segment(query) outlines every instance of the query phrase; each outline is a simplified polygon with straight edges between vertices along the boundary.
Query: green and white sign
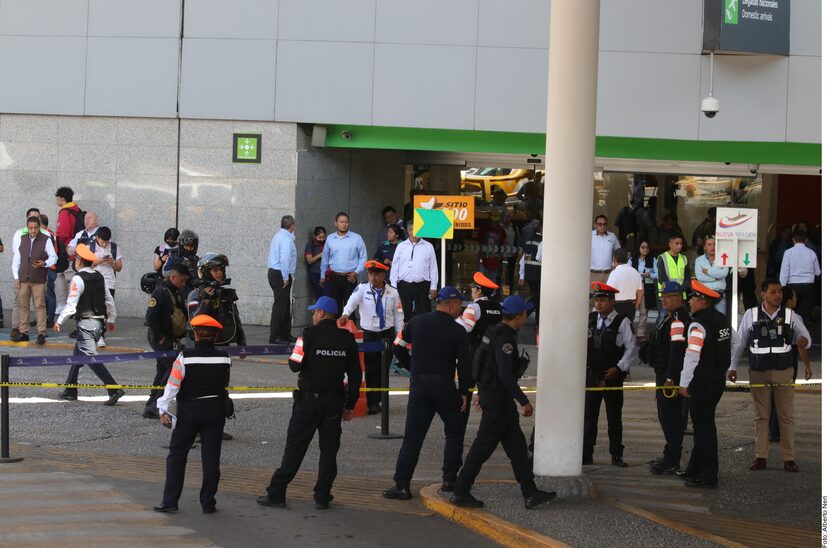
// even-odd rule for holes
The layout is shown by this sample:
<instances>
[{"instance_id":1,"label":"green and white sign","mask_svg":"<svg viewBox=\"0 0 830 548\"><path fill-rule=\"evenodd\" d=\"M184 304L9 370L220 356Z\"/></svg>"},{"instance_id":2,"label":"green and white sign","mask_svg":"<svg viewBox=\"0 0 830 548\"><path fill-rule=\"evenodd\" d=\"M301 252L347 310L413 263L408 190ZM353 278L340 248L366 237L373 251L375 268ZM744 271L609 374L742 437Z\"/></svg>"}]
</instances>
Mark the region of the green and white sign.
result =
<instances>
[{"instance_id":1,"label":"green and white sign","mask_svg":"<svg viewBox=\"0 0 830 548\"><path fill-rule=\"evenodd\" d=\"M703 52L739 52L781 55L789 55L790 41L790 5L792 0L704 0L704 15Z\"/></svg>"},{"instance_id":2,"label":"green and white sign","mask_svg":"<svg viewBox=\"0 0 830 548\"><path fill-rule=\"evenodd\" d=\"M261 163L261 152L262 134L233 134L233 162L250 163Z\"/></svg>"},{"instance_id":3,"label":"green and white sign","mask_svg":"<svg viewBox=\"0 0 830 548\"><path fill-rule=\"evenodd\" d=\"M725 24L730 24L737 25L739 20L739 0L725 0L724 7L724 16L723 20Z\"/></svg>"}]
</instances>

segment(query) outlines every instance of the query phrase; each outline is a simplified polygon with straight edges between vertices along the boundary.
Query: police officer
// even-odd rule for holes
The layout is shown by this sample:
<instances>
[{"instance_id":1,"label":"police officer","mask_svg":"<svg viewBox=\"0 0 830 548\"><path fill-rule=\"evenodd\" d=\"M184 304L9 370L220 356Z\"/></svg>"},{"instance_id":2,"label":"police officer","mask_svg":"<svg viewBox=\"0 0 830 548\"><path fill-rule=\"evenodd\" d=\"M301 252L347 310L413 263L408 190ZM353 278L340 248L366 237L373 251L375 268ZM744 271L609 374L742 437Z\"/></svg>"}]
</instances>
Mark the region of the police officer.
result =
<instances>
[{"instance_id":1,"label":"police officer","mask_svg":"<svg viewBox=\"0 0 830 548\"><path fill-rule=\"evenodd\" d=\"M678 381L686 349L686 331L691 320L682 300L683 287L675 281L668 281L663 289L662 304L667 314L651 335L647 348L647 357L645 361L654 369L656 386L676 386ZM666 443L661 457L650 462L650 471L655 474L672 475L679 472L685 423L683 412L683 399L677 396L677 391L657 390L656 395L658 418L663 431Z\"/></svg>"},{"instance_id":2,"label":"police officer","mask_svg":"<svg viewBox=\"0 0 830 548\"><path fill-rule=\"evenodd\" d=\"M359 314L360 326L364 333L364 341L369 342L387 340L391 342L403 328L403 310L397 290L386 283L385 277L389 267L378 261L372 260L365 263L369 281L358 285L348 300L338 322L341 327L345 326L350 316L357 310ZM379 388L381 384L381 368L390 364L381 364L381 352L366 352L364 356L367 388ZM368 415L377 414L380 410L381 393L377 391L368 391L367 395Z\"/></svg>"},{"instance_id":3,"label":"police officer","mask_svg":"<svg viewBox=\"0 0 830 548\"><path fill-rule=\"evenodd\" d=\"M201 452L203 476L200 498L203 514L213 514L216 510L215 495L217 491L220 477L220 460L222 433L226 418L226 402L231 360L226 352L216 349L213 342L223 326L209 315L197 315L191 322L196 340L194 349L184 349L174 363L162 397L157 402L161 425L173 428L167 460L165 485L161 504L153 508L156 512L173 513L178 512L178 502L182 492L188 454L197 435L201 435ZM173 416L169 409L174 398L177 403L177 416Z\"/></svg>"},{"instance_id":4,"label":"police officer","mask_svg":"<svg viewBox=\"0 0 830 548\"><path fill-rule=\"evenodd\" d=\"M284 508L287 487L298 471L315 432L319 435L320 454L318 479L314 489L315 507L320 510L327 509L332 499L331 489L337 473L337 455L340 445L341 421L350 421L359 395L361 376L358 347L352 335L337 326L335 320L339 306L331 297L322 296L308 309L313 311L313 327L306 328L296 342L289 363L291 370L299 373L298 390L294 391L293 412L289 423L284 453L280 467L274 472L266 495L257 498L258 505ZM343 385L344 373L348 380L348 394L345 394Z\"/></svg>"},{"instance_id":5,"label":"police officer","mask_svg":"<svg viewBox=\"0 0 830 548\"><path fill-rule=\"evenodd\" d=\"M694 445L689 462L683 475L687 487L715 488L718 482L718 447L715 411L724 391L726 373L730 365L731 329L725 316L713 308L720 299L721 294L692 279L690 298L691 320L687 333L687 346L679 382L680 394L689 399L689 408L694 430Z\"/></svg>"},{"instance_id":6,"label":"police officer","mask_svg":"<svg viewBox=\"0 0 830 548\"><path fill-rule=\"evenodd\" d=\"M438 293L436 310L413 317L396 340L396 353L402 364L408 365L411 372L409 396L403 442L397 460L393 487L382 492L385 498L404 500L411 499L410 482L417 464L423 442L436 412L444 424L445 441L442 491L453 491L456 478L462 463L463 443L466 423L463 419L468 404L472 383L466 331L454 320L460 315L462 294L454 287L446 286ZM457 371L458 387L454 380ZM411 358L405 349L411 349Z\"/></svg>"},{"instance_id":7,"label":"police officer","mask_svg":"<svg viewBox=\"0 0 830 548\"><path fill-rule=\"evenodd\" d=\"M481 343L482 338L489 327L500 323L502 319L502 306L491 298L499 286L480 272L476 272L473 277L473 281L471 285L471 294L473 301L467 305L461 317L457 320L469 335L470 356L474 355L475 351Z\"/></svg>"},{"instance_id":8,"label":"police officer","mask_svg":"<svg viewBox=\"0 0 830 548\"><path fill-rule=\"evenodd\" d=\"M237 305L238 297L235 289L226 286L232 281L226 277L226 269L229 265L228 257L222 254L208 253L197 263L198 279L195 283L197 287L188 295L187 306L188 314L191 319L200 314L207 314L213 317L224 326L222 331L217 335L215 346L224 346L235 343L239 346L246 346L246 338L240 318Z\"/></svg>"},{"instance_id":9,"label":"police officer","mask_svg":"<svg viewBox=\"0 0 830 548\"><path fill-rule=\"evenodd\" d=\"M514 474L520 486L526 508L530 509L555 498L556 493L539 490L535 484L531 461L526 448L526 442L514 400L520 405L522 416L528 417L533 414L533 407L517 383L527 368L529 357L519 357L517 335L534 306L517 295L511 295L502 304L502 322L489 328L483 338L482 346L476 355L473 370L473 377L478 383L478 401L482 414L478 432L454 487L450 502L457 506L478 508L484 503L472 496L470 490L482 466L500 443L511 462Z\"/></svg>"},{"instance_id":10,"label":"police officer","mask_svg":"<svg viewBox=\"0 0 830 548\"><path fill-rule=\"evenodd\" d=\"M188 270L189 278L186 284L181 290L183 300L186 300L190 293L194 288L193 283L199 278L198 269L198 263L200 259L198 255L199 237L194 231L187 229L181 232L178 239L178 245L170 251L169 255L162 270L162 275L167 276L174 264L183 264Z\"/></svg>"},{"instance_id":11,"label":"police officer","mask_svg":"<svg viewBox=\"0 0 830 548\"><path fill-rule=\"evenodd\" d=\"M175 263L170 265L167 275L162 284L153 291L148 301L148 305L145 317L145 323L148 327L147 339L150 345L154 351L166 351L172 354L178 341L185 333L187 318L181 292L189 279L189 270L183 263ZM157 368L153 386L160 386L166 383L172 367L174 357L157 357ZM156 401L162 394L162 390L153 388L145 405L143 416L147 418L159 418Z\"/></svg>"},{"instance_id":12,"label":"police officer","mask_svg":"<svg viewBox=\"0 0 830 548\"><path fill-rule=\"evenodd\" d=\"M519 280L520 286L526 283L530 289L531 297L531 301L535 306L537 318L535 319L538 325L538 309L540 297L541 279L541 258L538 254L542 240L542 221L540 220L533 231L525 240L522 245L523 254L520 260L520 273Z\"/></svg>"},{"instance_id":13,"label":"police officer","mask_svg":"<svg viewBox=\"0 0 830 548\"><path fill-rule=\"evenodd\" d=\"M77 322L77 335L73 355L97 356L97 342L103 334L105 327L111 331L115 329L116 312L113 297L106 289L103 276L92 269L92 264L97 258L86 244L78 244L75 253L75 274L71 280L69 293L66 304L54 325L55 332L59 333L62 325L68 317L73 316ZM106 386L118 384L103 364L89 363L89 367ZM112 406L126 393L121 389L108 389L109 398L104 405ZM77 384L79 372L82 365L72 365L65 384ZM77 400L77 389L66 388L57 396L60 400Z\"/></svg>"},{"instance_id":14,"label":"police officer","mask_svg":"<svg viewBox=\"0 0 830 548\"><path fill-rule=\"evenodd\" d=\"M624 378L637 354L637 346L630 320L614 310L615 295L619 290L602 282L593 282L591 286L596 311L589 313L589 320L586 386L591 388L622 387ZM623 467L627 466L623 459L622 422L623 390L594 390L586 391L584 436L583 445L583 464L593 464L593 450L596 443L598 418L601 405L604 399L608 423L608 434L613 465Z\"/></svg>"}]
</instances>

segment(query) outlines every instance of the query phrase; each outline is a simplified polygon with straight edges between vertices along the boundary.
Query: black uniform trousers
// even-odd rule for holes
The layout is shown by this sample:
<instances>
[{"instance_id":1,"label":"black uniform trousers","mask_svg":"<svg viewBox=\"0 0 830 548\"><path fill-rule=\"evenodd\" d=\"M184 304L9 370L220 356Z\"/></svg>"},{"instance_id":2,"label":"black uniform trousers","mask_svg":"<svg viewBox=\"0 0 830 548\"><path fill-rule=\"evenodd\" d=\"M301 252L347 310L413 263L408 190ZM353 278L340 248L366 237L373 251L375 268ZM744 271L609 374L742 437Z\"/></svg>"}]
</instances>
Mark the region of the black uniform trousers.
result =
<instances>
[{"instance_id":1,"label":"black uniform trousers","mask_svg":"<svg viewBox=\"0 0 830 548\"><path fill-rule=\"evenodd\" d=\"M382 352L364 352L365 376L366 388L381 388L382 367L389 367L389 363L382 364ZM364 330L364 341L368 342L381 341L385 339L393 340L396 335L394 327L378 332ZM381 400L381 392L374 391L370 391L366 393L368 407L375 407L379 405Z\"/></svg>"},{"instance_id":2,"label":"black uniform trousers","mask_svg":"<svg viewBox=\"0 0 830 548\"><path fill-rule=\"evenodd\" d=\"M795 310L801 317L804 323L808 328L811 324L812 311L815 305L816 297L815 283L796 283L788 285L793 289L797 297L797 301Z\"/></svg>"},{"instance_id":3,"label":"black uniform trousers","mask_svg":"<svg viewBox=\"0 0 830 548\"><path fill-rule=\"evenodd\" d=\"M174 362L176 358L171 352L171 357L163 358L157 358L156 363L156 373L153 382L153 386L164 386L167 382ZM173 351L175 347L174 340L170 337L165 338L164 344L159 344L153 340L152 332L148 329L148 341L151 347L154 351ZM163 394L163 389L152 389L145 406L155 412L157 412L156 406L156 402Z\"/></svg>"},{"instance_id":4,"label":"black uniform trousers","mask_svg":"<svg viewBox=\"0 0 830 548\"><path fill-rule=\"evenodd\" d=\"M332 298L337 302L338 308L338 314L342 311L346 303L358 284L349 282L346 276L331 273L328 281L324 287L324 294Z\"/></svg>"},{"instance_id":5,"label":"black uniform trousers","mask_svg":"<svg viewBox=\"0 0 830 548\"><path fill-rule=\"evenodd\" d=\"M694 378L688 388L689 396L689 407L694 429L694 445L686 471L686 475L693 479L699 479L702 483L711 484L717 484L719 470L717 429L715 419L715 411L725 389L725 379L713 380Z\"/></svg>"},{"instance_id":6,"label":"black uniform trousers","mask_svg":"<svg viewBox=\"0 0 830 548\"><path fill-rule=\"evenodd\" d=\"M601 405L604 399L608 427L609 449L610 454L615 457L622 457L624 447L622 443L623 429L622 422L623 390L609 390L607 391L586 391L585 402L584 427L583 456L592 456L598 433L598 420ZM622 380L605 384L608 386L622 386Z\"/></svg>"},{"instance_id":7,"label":"black uniform trousers","mask_svg":"<svg viewBox=\"0 0 830 548\"><path fill-rule=\"evenodd\" d=\"M271 311L269 343L273 344L278 341L290 341L291 333L290 297L293 278L289 275L288 284L283 286L284 282L281 271L273 269L268 269L268 281L273 293L273 302Z\"/></svg>"},{"instance_id":8,"label":"black uniform trousers","mask_svg":"<svg viewBox=\"0 0 830 548\"><path fill-rule=\"evenodd\" d=\"M540 292L541 292L541 280L527 280L527 284L529 288L530 292L530 300L534 307L532 313L536 315L536 323L538 326L539 320Z\"/></svg>"},{"instance_id":9,"label":"black uniform trousers","mask_svg":"<svg viewBox=\"0 0 830 548\"><path fill-rule=\"evenodd\" d=\"M397 288L401 302L404 314L404 321L408 322L411 318L420 314L431 312L430 295L430 283L427 279L426 281L412 283L403 281L398 281Z\"/></svg>"},{"instance_id":10,"label":"black uniform trousers","mask_svg":"<svg viewBox=\"0 0 830 548\"><path fill-rule=\"evenodd\" d=\"M342 392L333 393L301 391L297 390L294 394L293 412L289 422L284 453L281 464L272 476L267 492L271 501L284 500L287 486L296 476L315 433L318 432L320 452L317 483L314 488L314 498L316 502L329 503L332 499L330 492L337 474L337 455L340 446L342 413L344 408L344 396Z\"/></svg>"},{"instance_id":11,"label":"black uniform trousers","mask_svg":"<svg viewBox=\"0 0 830 548\"><path fill-rule=\"evenodd\" d=\"M656 390L656 399L658 418L666 441L663 452L663 459L667 464L680 465L685 425L683 410L685 398L680 397L678 393L672 398L667 398L662 390ZM664 386L666 379L666 370L655 370L656 386Z\"/></svg>"},{"instance_id":12,"label":"black uniform trousers","mask_svg":"<svg viewBox=\"0 0 830 548\"><path fill-rule=\"evenodd\" d=\"M423 443L436 412L440 417L444 425L445 441L442 470L444 479L454 481L462 464L463 446L465 427L464 416L461 412L461 397L452 378L448 375L416 375L411 378L403 442L398 456L394 478L396 485L408 488L416 467Z\"/></svg>"},{"instance_id":13,"label":"black uniform trousers","mask_svg":"<svg viewBox=\"0 0 830 548\"><path fill-rule=\"evenodd\" d=\"M220 477L220 459L223 428L226 420L224 412L225 406L223 397L208 398L177 402L177 426L172 431L166 469L166 478L163 495L162 505L177 507L182 492L188 455L197 435L201 435L201 451L203 476L200 494L200 502L203 508L208 508L216 505L215 495L218 489Z\"/></svg>"},{"instance_id":14,"label":"black uniform trousers","mask_svg":"<svg viewBox=\"0 0 830 548\"><path fill-rule=\"evenodd\" d=\"M634 321L635 313L636 312L635 301L620 301L615 303L614 307L617 312L622 315L628 318L632 322Z\"/></svg>"},{"instance_id":15,"label":"black uniform trousers","mask_svg":"<svg viewBox=\"0 0 830 548\"><path fill-rule=\"evenodd\" d=\"M521 488L523 496L527 497L536 491L532 466L529 456L525 437L520 425L519 415L513 398L503 391L482 389L479 392L479 403L482 409L481 421L474 441L468 453L459 477L455 484L455 494L463 496L469 494L471 488L484 463L488 460L500 443L510 461L514 475Z\"/></svg>"}]
</instances>

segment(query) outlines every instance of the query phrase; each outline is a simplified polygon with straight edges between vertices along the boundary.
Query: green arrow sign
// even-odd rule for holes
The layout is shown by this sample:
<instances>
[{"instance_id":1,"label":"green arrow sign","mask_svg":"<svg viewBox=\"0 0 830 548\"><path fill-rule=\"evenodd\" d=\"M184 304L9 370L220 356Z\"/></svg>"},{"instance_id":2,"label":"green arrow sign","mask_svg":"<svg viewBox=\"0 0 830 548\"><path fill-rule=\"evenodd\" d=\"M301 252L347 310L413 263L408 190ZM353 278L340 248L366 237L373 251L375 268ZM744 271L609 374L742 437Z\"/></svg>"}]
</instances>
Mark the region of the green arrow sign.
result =
<instances>
[{"instance_id":1,"label":"green arrow sign","mask_svg":"<svg viewBox=\"0 0 830 548\"><path fill-rule=\"evenodd\" d=\"M745 265L749 265L751 261L750 262L749 253L746 253L745 256L744 263Z\"/></svg>"},{"instance_id":2,"label":"green arrow sign","mask_svg":"<svg viewBox=\"0 0 830 548\"><path fill-rule=\"evenodd\" d=\"M414 210L414 220L413 225L415 236L419 237L430 238L451 239L453 236L453 222L454 212L451 210L435 210L418 208Z\"/></svg>"}]
</instances>

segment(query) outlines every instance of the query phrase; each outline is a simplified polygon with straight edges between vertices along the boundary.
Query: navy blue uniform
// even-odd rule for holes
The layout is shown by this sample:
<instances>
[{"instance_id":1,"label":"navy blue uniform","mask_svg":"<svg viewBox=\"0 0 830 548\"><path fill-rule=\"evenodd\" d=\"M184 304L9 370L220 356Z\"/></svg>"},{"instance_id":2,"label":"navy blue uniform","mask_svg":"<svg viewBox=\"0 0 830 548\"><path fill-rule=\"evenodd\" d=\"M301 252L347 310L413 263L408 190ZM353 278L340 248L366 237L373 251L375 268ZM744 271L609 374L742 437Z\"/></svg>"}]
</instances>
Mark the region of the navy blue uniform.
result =
<instances>
[{"instance_id":1,"label":"navy blue uniform","mask_svg":"<svg viewBox=\"0 0 830 548\"><path fill-rule=\"evenodd\" d=\"M409 362L411 374L410 389L403 442L398 457L394 479L398 487L409 487L420 453L423 442L436 412L444 424L445 443L442 472L444 481L454 482L462 463L463 443L466 424L462 410L462 395L469 397L472 385L470 357L468 351L467 332L449 314L437 310L413 318L404 328L396 343L396 352L403 363ZM400 351L401 347L411 348L411 358L404 352ZM458 379L457 387L454 378L457 371Z\"/></svg>"},{"instance_id":2,"label":"navy blue uniform","mask_svg":"<svg viewBox=\"0 0 830 548\"><path fill-rule=\"evenodd\" d=\"M177 309L181 312L186 323L186 312L180 290L167 279L151 293L145 317L145 323L148 327L147 337L151 348L155 351L170 351L170 357L164 358L157 358L157 369L153 382L153 386L162 386L167 382L175 357L174 352L176 341L184 332L178 333L174 327L173 315ZM151 390L150 395L145 405L144 416L150 418L159 416L156 407L156 400L161 396L163 391L159 389Z\"/></svg>"}]
</instances>

